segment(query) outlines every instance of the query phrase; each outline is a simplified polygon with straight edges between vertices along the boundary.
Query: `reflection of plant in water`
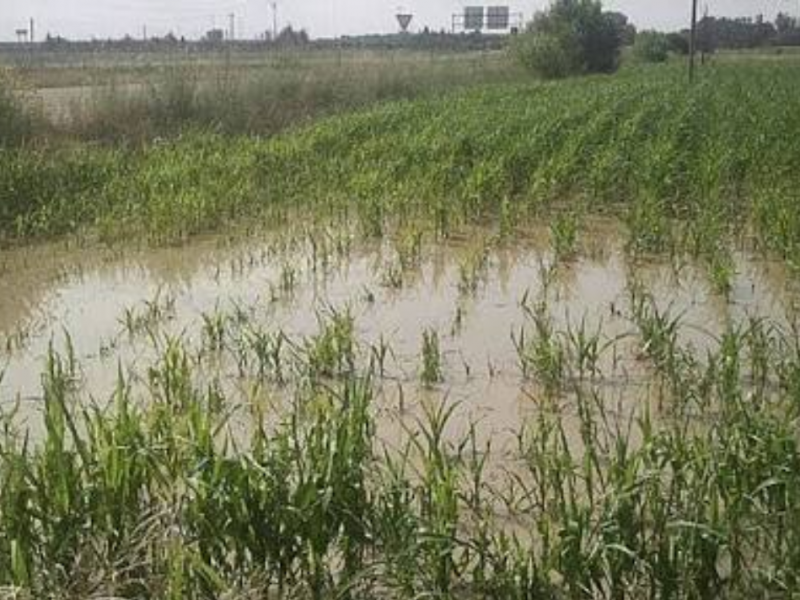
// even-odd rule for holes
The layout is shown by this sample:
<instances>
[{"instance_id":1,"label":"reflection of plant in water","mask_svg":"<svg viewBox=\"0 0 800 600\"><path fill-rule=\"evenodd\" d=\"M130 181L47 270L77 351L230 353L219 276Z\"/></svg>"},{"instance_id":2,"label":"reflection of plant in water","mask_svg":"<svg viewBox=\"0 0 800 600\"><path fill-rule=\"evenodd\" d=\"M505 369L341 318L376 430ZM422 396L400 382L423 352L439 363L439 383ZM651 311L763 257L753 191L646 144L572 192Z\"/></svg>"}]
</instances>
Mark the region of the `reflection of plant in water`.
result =
<instances>
[{"instance_id":1,"label":"reflection of plant in water","mask_svg":"<svg viewBox=\"0 0 800 600\"><path fill-rule=\"evenodd\" d=\"M297 284L298 274L296 268L286 263L281 269L280 280L280 289L284 294L288 296L293 294Z\"/></svg>"},{"instance_id":2,"label":"reflection of plant in water","mask_svg":"<svg viewBox=\"0 0 800 600\"><path fill-rule=\"evenodd\" d=\"M175 297L170 295L162 295L162 290L159 288L153 300L145 300L141 309L134 307L124 309L123 316L119 319L129 337L135 337L143 333L152 335L167 321L174 319L175 315Z\"/></svg>"},{"instance_id":3,"label":"reflection of plant in water","mask_svg":"<svg viewBox=\"0 0 800 600\"><path fill-rule=\"evenodd\" d=\"M381 284L385 287L395 290L399 290L403 288L405 279L403 266L397 263L389 263L384 266L381 275Z\"/></svg>"},{"instance_id":4,"label":"reflection of plant in water","mask_svg":"<svg viewBox=\"0 0 800 600\"><path fill-rule=\"evenodd\" d=\"M478 248L470 252L466 258L459 265L459 276L458 287L459 293L463 296L468 296L475 295L480 285L487 277L489 265L489 253L487 244L481 244Z\"/></svg>"},{"instance_id":5,"label":"reflection of plant in water","mask_svg":"<svg viewBox=\"0 0 800 600\"><path fill-rule=\"evenodd\" d=\"M386 376L386 364L387 358L394 355L391 347L387 340L386 341L382 334L377 344L371 345L371 353L370 362L371 370L381 377Z\"/></svg>"},{"instance_id":6,"label":"reflection of plant in water","mask_svg":"<svg viewBox=\"0 0 800 600\"><path fill-rule=\"evenodd\" d=\"M550 226L551 238L555 256L558 261L568 261L574 258L577 252L578 230L578 217L572 212L559 214L554 218Z\"/></svg>"}]
</instances>

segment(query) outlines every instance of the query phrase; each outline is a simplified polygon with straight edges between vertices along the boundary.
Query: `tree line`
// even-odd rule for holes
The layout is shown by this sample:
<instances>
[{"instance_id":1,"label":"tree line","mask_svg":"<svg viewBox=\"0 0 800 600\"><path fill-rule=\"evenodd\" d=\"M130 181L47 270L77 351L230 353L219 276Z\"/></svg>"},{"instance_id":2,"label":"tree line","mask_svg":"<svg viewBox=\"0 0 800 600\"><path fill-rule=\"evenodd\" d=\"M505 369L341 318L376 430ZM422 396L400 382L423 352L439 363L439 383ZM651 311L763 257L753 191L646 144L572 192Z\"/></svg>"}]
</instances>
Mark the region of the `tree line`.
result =
<instances>
[{"instance_id":1,"label":"tree line","mask_svg":"<svg viewBox=\"0 0 800 600\"><path fill-rule=\"evenodd\" d=\"M545 78L556 78L593 73L612 73L619 67L624 46L632 46L634 58L642 62L664 62L673 54L688 54L690 45L690 33L688 29L679 32L637 31L623 14L604 10L601 0L553 0L548 9L538 12L522 34L512 45L517 59L530 70ZM699 22L697 32L697 47L701 53L712 53L719 49L744 49L771 46L800 46L800 21L781 12L773 23L761 16L752 18L725 18L706 16Z\"/></svg>"}]
</instances>

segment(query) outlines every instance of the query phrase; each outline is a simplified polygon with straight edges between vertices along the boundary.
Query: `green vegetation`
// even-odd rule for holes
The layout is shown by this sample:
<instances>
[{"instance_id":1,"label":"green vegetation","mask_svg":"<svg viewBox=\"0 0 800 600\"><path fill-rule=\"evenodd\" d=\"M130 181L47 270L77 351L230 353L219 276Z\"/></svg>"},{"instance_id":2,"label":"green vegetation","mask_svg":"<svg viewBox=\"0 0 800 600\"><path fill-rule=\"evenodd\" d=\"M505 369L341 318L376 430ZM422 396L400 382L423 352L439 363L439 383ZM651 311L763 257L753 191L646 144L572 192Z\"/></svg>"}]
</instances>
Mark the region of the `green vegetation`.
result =
<instances>
[{"instance_id":1,"label":"green vegetation","mask_svg":"<svg viewBox=\"0 0 800 600\"><path fill-rule=\"evenodd\" d=\"M0 66L0 149L20 145L32 136L36 122L30 111L25 110L12 90L11 76L3 71Z\"/></svg>"},{"instance_id":2,"label":"green vegetation","mask_svg":"<svg viewBox=\"0 0 800 600\"><path fill-rule=\"evenodd\" d=\"M688 89L681 70L670 68L632 70L624 75L545 85L500 86L450 95L445 103L435 99L391 104L356 115L333 118L270 140L195 132L138 148L76 146L10 149L0 152L0 228L6 240L86 231L98 233L107 240L144 235L155 241L170 241L219 227L223 223L302 205L327 214L354 214L374 236L391 220L418 217L441 233L455 224L534 211L565 204L618 215L628 223L633 251L663 251L680 246L718 266L730 236L752 227L765 245L792 260L799 258L800 222L796 217L798 147L791 134L797 121L800 74L794 63L710 66L699 85Z\"/></svg>"},{"instance_id":3,"label":"green vegetation","mask_svg":"<svg viewBox=\"0 0 800 600\"><path fill-rule=\"evenodd\" d=\"M356 53L329 53L282 52L267 55L258 62L236 62L236 57L209 63L199 59L178 61L148 68L63 68L46 73L19 71L19 79L42 87L39 92L54 123L39 132L39 138L111 142L142 142L176 136L192 128L228 134L247 134L267 136L316 118L355 110L386 101L430 96L449 90L483 84L518 81L526 75L500 52L488 54L443 55L414 52ZM52 87L67 84L89 86L76 89Z\"/></svg>"},{"instance_id":4,"label":"green vegetation","mask_svg":"<svg viewBox=\"0 0 800 600\"><path fill-rule=\"evenodd\" d=\"M537 13L527 30L516 42L515 51L518 59L526 68L543 77L550 79L590 73L612 73L618 68L624 33L624 24L618 21L612 13L604 12L600 1L594 0L554 0L548 10Z\"/></svg>"},{"instance_id":5,"label":"green vegetation","mask_svg":"<svg viewBox=\"0 0 800 600\"><path fill-rule=\"evenodd\" d=\"M141 384L121 372L110 403L97 406L83 393L79 365L69 343L63 356L50 349L42 377L43 429L32 442L12 407L0 417L0 587L19 597L211 598L224 596L296 598L416 598L421 596L503 598L595 598L613 589L616 598L784 596L799 585L800 448L797 443L799 360L796 333L758 319L730 327L702 353L681 344L682 321L659 308L641 286L631 285L631 319L640 333L642 358L657 373L655 391L632 386L635 419L613 413L616 391L605 388L600 358L615 345L584 324L558 331L547 317L544 303L530 310L537 334L522 345L524 375L542 375L550 401L515 431L517 446L499 454L478 440L476 425L454 435L455 405L442 398L424 402L416 424L397 442L384 444L377 434L381 381L353 334L353 319L343 312L320 316L320 333L305 342L286 340L291 352L269 349L258 355L254 345L284 339L283 333L257 334L237 310L207 318L214 336L195 349L173 339L160 344ZM242 374L278 379L279 361L287 359L291 402L277 413L244 391L226 393L212 366L222 350L234 353ZM424 353L431 384L440 380L438 337L426 332ZM654 400L666 407L655 416L649 407ZM245 415L249 424L243 433L236 415ZM491 465L499 457L505 469Z\"/></svg>"},{"instance_id":6,"label":"green vegetation","mask_svg":"<svg viewBox=\"0 0 800 600\"><path fill-rule=\"evenodd\" d=\"M442 357L441 353L438 333L434 330L425 330L423 334L421 357L422 357L422 366L420 374L420 379L424 385L431 387L443 381L443 376Z\"/></svg>"},{"instance_id":7,"label":"green vegetation","mask_svg":"<svg viewBox=\"0 0 800 600\"><path fill-rule=\"evenodd\" d=\"M669 57L670 47L670 41L667 35L656 31L642 31L637 34L633 50L633 54L638 61L645 63L662 63L667 61Z\"/></svg>"},{"instance_id":8,"label":"green vegetation","mask_svg":"<svg viewBox=\"0 0 800 600\"><path fill-rule=\"evenodd\" d=\"M116 325L135 347L136 367L121 363L112 398L95 400L84 385L82 364L69 339L62 357L51 342L41 379L41 422L29 427L18 404L0 404L0 594L18 598L398 598L622 599L787 597L800 586L800 326L735 316L699 345L685 342L685 324L630 273L628 298L609 311L631 331L613 338L586 319L561 325L552 313L561 292L553 283L579 259L585 217L609 213L627 224L627 251L635 256L691 254L708 270L709 295L718 300L734 292L736 243L746 239L800 267L800 144L800 66L787 62L711 66L691 88L681 71L668 65L630 68L623 73L554 83L506 84L395 102L297 127L269 138L227 134L261 128L194 113L202 85L178 79L144 128L169 129L164 139L114 145L89 144L72 137L50 145L28 135L15 95L0 95L0 117L13 125L0 148L0 242L19 244L38 237L97 236L107 243L140 238L165 244L233 224L286 226L285 255L264 253L278 268L253 306L217 307L201 315L196 337L166 333L177 306L169 293L125 312ZM377 303L373 290L357 290L360 305L319 309L315 332L296 338L276 328L270 308L307 291L292 226L310 241L313 290L325 303L325 270L350 250L347 226L380 249L375 275L395 294L416 277L440 278L443 266L421 267L431 245L480 224L499 248L525 235L526 219L545 216L550 237L535 296L522 298L520 326L511 335L518 366L500 374L487 356L489 381L501 376L535 408L510 434L516 445L496 450L475 424L465 423L447 388L459 385L449 340L430 328L414 339L408 379L387 338L362 339L356 318ZM480 236L451 274L455 338L495 272L489 242ZM332 220L339 237L316 235L313 225ZM396 426L388 437L378 432L388 416ZM404 384L424 392L407 402ZM24 336L6 343L8 352L25 344ZM260 309L270 325L250 318ZM462 356L467 380L474 373Z\"/></svg>"}]
</instances>

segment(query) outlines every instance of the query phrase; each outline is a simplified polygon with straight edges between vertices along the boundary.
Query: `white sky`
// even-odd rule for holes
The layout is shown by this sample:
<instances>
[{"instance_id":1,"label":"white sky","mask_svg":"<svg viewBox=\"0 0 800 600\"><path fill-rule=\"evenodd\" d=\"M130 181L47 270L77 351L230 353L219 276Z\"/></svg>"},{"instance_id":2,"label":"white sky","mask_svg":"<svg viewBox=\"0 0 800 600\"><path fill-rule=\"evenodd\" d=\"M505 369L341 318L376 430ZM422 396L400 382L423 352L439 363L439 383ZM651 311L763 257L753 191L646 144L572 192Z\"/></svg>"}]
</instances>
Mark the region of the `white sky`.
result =
<instances>
[{"instance_id":1,"label":"white sky","mask_svg":"<svg viewBox=\"0 0 800 600\"><path fill-rule=\"evenodd\" d=\"M145 24L149 35L163 35L169 31L188 37L197 37L213 26L227 27L229 13L235 13L237 36L251 37L272 27L271 0L0 0L0 40L12 40L16 29L27 27L29 17L35 19L38 40L48 32L70 38L117 37L125 35L141 36ZM452 13L467 5L510 4L513 11L523 12L526 17L549 4L548 0L278 0L279 25L290 23L297 28L305 28L315 37L327 37L347 34L396 32L397 28L394 15L401 8L415 14L412 30L417 30L426 25L434 29L449 28ZM690 0L606 0L605 7L627 13L637 26L645 28L676 29L684 26L688 19ZM771 18L780 10L800 16L800 0L701 0L701 6L708 5L710 15L749 16L762 13Z\"/></svg>"}]
</instances>

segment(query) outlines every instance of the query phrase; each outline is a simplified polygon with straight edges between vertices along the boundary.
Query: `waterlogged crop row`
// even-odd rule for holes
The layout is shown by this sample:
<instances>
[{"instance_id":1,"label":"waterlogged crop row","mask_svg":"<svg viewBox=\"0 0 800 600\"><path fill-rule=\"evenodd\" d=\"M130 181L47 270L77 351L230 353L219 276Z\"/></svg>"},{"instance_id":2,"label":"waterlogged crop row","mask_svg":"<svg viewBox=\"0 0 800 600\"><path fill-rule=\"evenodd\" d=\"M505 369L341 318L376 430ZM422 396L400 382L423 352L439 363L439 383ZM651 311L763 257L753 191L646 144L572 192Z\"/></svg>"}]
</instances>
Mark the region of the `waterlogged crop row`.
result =
<instances>
[{"instance_id":1,"label":"waterlogged crop row","mask_svg":"<svg viewBox=\"0 0 800 600\"><path fill-rule=\"evenodd\" d=\"M638 70L623 75L542 85L496 86L414 102L395 103L360 114L336 118L269 140L194 132L170 141L157 141L140 148L79 146L66 148L0 150L0 231L7 238L55 235L83 230L98 231L111 239L141 235L159 241L179 239L247 215L269 215L272 208L299 204L320 212L351 213L362 219L368 231L380 234L388 219L421 216L439 230L456 223L555 205L615 212L628 221L633 247L648 251L669 248L676 219L687 225L683 239L694 253L715 255L731 233L754 223L765 244L792 259L800 242L800 218L795 210L800 149L793 134L800 124L800 66L739 64L710 68L698 86L687 87L679 72L668 68Z\"/></svg>"},{"instance_id":2,"label":"waterlogged crop row","mask_svg":"<svg viewBox=\"0 0 800 600\"><path fill-rule=\"evenodd\" d=\"M379 436L377 415L387 411L376 352L362 362L351 317L340 312L321 317L320 333L298 346L279 333L242 331L247 348L239 349L237 317L218 314L204 318L202 349L152 334L158 352L140 382L122 371L109 403L100 407L83 395L80 364L69 344L62 356L50 350L42 377L43 429L34 443L13 411L0 413L0 590L16 597L216 598L222 596L294 598L404 598L469 596L479 598L596 598L785 597L800 584L800 448L796 439L800 362L796 332L756 318L727 328L705 354L683 345L681 319L660 308L641 286L631 283L630 316L638 331L642 359L657 373L652 390L642 389L641 409L630 416L618 415L597 358L616 344L581 326L559 331L549 320L546 300L531 307L529 333L518 340L522 373L544 384L540 410L513 433L516 443L506 450L480 440L477 424L453 436L454 405L442 394L423 400L418 421L398 440L388 444ZM227 392L207 368L225 351L241 352L241 368L294 390L287 409L276 414L256 391ZM433 390L442 378L437 334L423 333L420 378ZM150 308L151 326L161 317Z\"/></svg>"}]
</instances>

